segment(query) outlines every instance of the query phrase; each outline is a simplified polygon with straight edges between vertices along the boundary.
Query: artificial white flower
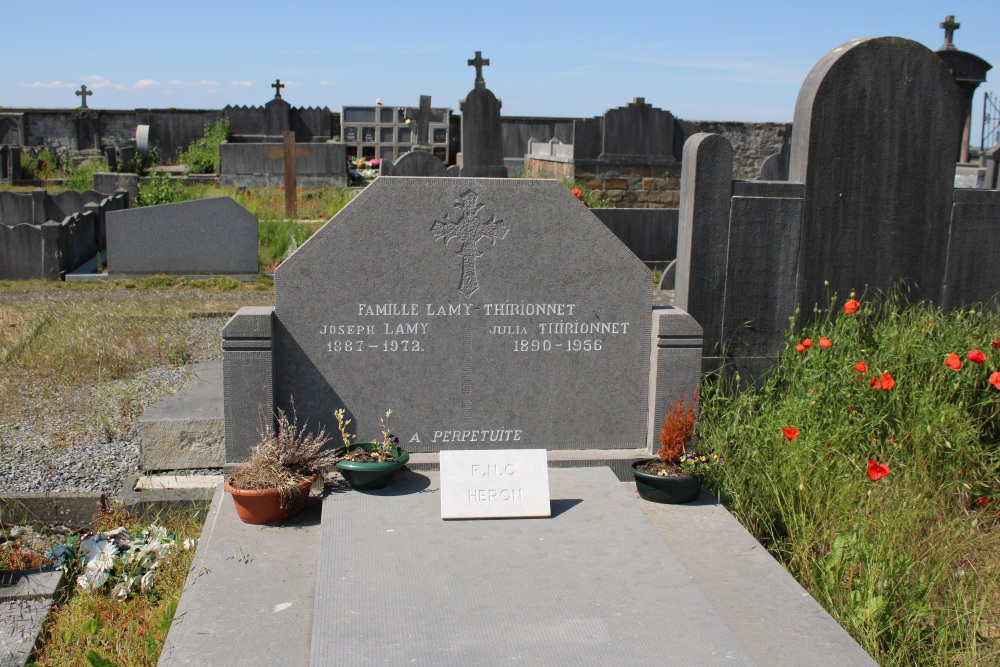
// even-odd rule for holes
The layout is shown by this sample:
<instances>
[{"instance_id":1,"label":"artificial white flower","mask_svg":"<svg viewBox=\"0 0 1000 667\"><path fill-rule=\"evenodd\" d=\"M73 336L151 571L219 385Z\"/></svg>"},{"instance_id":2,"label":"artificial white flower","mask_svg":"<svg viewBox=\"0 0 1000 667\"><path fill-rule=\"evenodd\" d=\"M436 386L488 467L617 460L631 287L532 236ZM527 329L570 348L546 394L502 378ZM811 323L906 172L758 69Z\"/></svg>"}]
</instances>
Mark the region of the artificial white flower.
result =
<instances>
[{"instance_id":1,"label":"artificial white flower","mask_svg":"<svg viewBox=\"0 0 1000 667\"><path fill-rule=\"evenodd\" d=\"M93 560L88 563L84 574L77 579L78 583L83 590L95 591L102 587L107 581L109 577L109 572L101 568Z\"/></svg>"},{"instance_id":2,"label":"artificial white flower","mask_svg":"<svg viewBox=\"0 0 1000 667\"><path fill-rule=\"evenodd\" d=\"M147 592L152 588L154 581L154 572L151 570L144 574L141 578L140 583L140 588L142 592Z\"/></svg>"},{"instance_id":3,"label":"artificial white flower","mask_svg":"<svg viewBox=\"0 0 1000 667\"><path fill-rule=\"evenodd\" d=\"M183 541L182 550L186 551L197 546L198 541L197 538L187 538Z\"/></svg>"}]
</instances>

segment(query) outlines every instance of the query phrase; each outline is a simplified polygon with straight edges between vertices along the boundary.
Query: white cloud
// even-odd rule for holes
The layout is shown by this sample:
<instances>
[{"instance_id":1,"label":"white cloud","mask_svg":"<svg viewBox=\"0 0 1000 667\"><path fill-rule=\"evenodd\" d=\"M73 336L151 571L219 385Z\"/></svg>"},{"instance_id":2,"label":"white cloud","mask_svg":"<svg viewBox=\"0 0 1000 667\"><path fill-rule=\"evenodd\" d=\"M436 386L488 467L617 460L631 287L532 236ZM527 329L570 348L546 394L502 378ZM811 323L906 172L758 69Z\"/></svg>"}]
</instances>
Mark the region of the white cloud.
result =
<instances>
[{"instance_id":1,"label":"white cloud","mask_svg":"<svg viewBox=\"0 0 1000 667\"><path fill-rule=\"evenodd\" d=\"M233 87L248 88L252 87L252 82L247 80L234 80L229 84Z\"/></svg>"},{"instance_id":2,"label":"white cloud","mask_svg":"<svg viewBox=\"0 0 1000 667\"><path fill-rule=\"evenodd\" d=\"M175 79L167 81L167 85L188 88L197 88L216 87L220 85L220 83L216 81L205 80L205 79L198 81L191 81Z\"/></svg>"},{"instance_id":3,"label":"white cloud","mask_svg":"<svg viewBox=\"0 0 1000 667\"><path fill-rule=\"evenodd\" d=\"M158 85L155 80L147 79L142 79L133 84L132 83L132 88L137 90L150 88Z\"/></svg>"},{"instance_id":4,"label":"white cloud","mask_svg":"<svg viewBox=\"0 0 1000 667\"><path fill-rule=\"evenodd\" d=\"M322 80L318 82L320 86L330 86L334 84L330 80L326 80Z\"/></svg>"},{"instance_id":5,"label":"white cloud","mask_svg":"<svg viewBox=\"0 0 1000 667\"><path fill-rule=\"evenodd\" d=\"M74 84L61 82L57 80L58 81L46 82L27 82L19 83L18 86L29 88L62 88L71 89L75 87Z\"/></svg>"},{"instance_id":6,"label":"white cloud","mask_svg":"<svg viewBox=\"0 0 1000 667\"><path fill-rule=\"evenodd\" d=\"M96 90L110 88L117 90L124 90L125 86L111 81L102 76L95 75L93 76L80 77L88 86L90 88Z\"/></svg>"}]
</instances>

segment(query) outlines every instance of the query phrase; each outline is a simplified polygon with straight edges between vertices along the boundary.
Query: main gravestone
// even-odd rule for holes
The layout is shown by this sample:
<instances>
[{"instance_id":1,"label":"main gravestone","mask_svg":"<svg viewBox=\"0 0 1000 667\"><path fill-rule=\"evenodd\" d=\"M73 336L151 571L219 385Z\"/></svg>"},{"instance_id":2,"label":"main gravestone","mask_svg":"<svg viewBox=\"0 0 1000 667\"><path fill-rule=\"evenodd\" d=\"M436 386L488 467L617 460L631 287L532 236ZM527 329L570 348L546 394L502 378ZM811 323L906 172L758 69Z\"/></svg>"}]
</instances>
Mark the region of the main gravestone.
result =
<instances>
[{"instance_id":1,"label":"main gravestone","mask_svg":"<svg viewBox=\"0 0 1000 667\"><path fill-rule=\"evenodd\" d=\"M278 268L275 274L274 384L276 405L288 410L293 402L300 419L332 425L333 410L344 407L359 429L359 441L378 437L380 415L393 408L391 428L409 451L527 447L553 449L646 447L650 357L651 281L650 271L558 181L402 177L377 180Z\"/></svg>"}]
</instances>

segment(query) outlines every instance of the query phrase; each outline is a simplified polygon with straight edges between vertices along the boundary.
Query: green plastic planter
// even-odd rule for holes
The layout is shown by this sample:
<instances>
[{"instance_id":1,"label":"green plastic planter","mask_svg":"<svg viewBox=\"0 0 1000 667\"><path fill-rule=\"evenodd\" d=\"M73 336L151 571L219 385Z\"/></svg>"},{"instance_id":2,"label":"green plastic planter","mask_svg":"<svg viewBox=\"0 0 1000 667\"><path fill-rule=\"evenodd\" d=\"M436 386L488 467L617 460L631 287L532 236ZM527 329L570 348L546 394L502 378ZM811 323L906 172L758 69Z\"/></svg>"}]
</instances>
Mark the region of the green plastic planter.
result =
<instances>
[{"instance_id":1,"label":"green plastic planter","mask_svg":"<svg viewBox=\"0 0 1000 667\"><path fill-rule=\"evenodd\" d=\"M690 502L696 499L700 493L701 483L696 476L660 476L638 471L637 466L657 459L642 459L632 463L631 468L636 480L637 491L642 498L649 501L665 504L680 504Z\"/></svg>"},{"instance_id":2,"label":"green plastic planter","mask_svg":"<svg viewBox=\"0 0 1000 667\"><path fill-rule=\"evenodd\" d=\"M377 490L385 487L400 468L408 462L410 456L403 448L393 447L392 451L396 458L392 461L382 462L365 462L337 461L336 466L343 476L352 487L361 490ZM360 447L368 451L372 451L376 443L356 443L351 447Z\"/></svg>"}]
</instances>

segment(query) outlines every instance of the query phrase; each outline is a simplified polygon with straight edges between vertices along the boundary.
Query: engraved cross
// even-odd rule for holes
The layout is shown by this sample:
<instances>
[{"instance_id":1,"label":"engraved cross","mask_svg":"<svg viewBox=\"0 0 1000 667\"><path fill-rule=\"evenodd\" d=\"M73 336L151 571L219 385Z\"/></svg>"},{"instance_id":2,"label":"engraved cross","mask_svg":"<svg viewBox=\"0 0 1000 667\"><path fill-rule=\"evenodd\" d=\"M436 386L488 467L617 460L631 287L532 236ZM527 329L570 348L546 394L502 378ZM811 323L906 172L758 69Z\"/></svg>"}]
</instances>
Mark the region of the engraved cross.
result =
<instances>
[{"instance_id":1,"label":"engraved cross","mask_svg":"<svg viewBox=\"0 0 1000 667\"><path fill-rule=\"evenodd\" d=\"M945 30L945 43L942 45L941 50L955 50L956 48L953 43L953 39L954 31L960 28L960 24L955 22L953 15L947 15L945 21L938 25L939 27Z\"/></svg>"},{"instance_id":2,"label":"engraved cross","mask_svg":"<svg viewBox=\"0 0 1000 667\"><path fill-rule=\"evenodd\" d=\"M281 92L280 92L282 88L286 87L286 85L281 83L280 79L276 79L276 83L272 84L271 83L271 87L276 89L275 99L281 99Z\"/></svg>"},{"instance_id":3,"label":"engraved cross","mask_svg":"<svg viewBox=\"0 0 1000 667\"><path fill-rule=\"evenodd\" d=\"M88 96L92 96L93 92L87 89L86 85L82 85L80 90L75 92L75 96L80 96L82 99L81 108L88 108L87 99Z\"/></svg>"},{"instance_id":4,"label":"engraved cross","mask_svg":"<svg viewBox=\"0 0 1000 667\"><path fill-rule=\"evenodd\" d=\"M429 123L433 121L437 121L441 119L435 116L431 108L431 96L421 95L419 108L407 107L405 114L406 120L416 120L416 144L422 146L427 146L430 144L429 137Z\"/></svg>"},{"instance_id":5,"label":"engraved cross","mask_svg":"<svg viewBox=\"0 0 1000 667\"><path fill-rule=\"evenodd\" d=\"M430 230L435 239L442 241L447 245L452 239L458 239L460 245L453 251L462 256L462 275L458 290L468 298L479 289L476 262L484 253L478 250L477 244L485 238L492 246L498 240L504 239L510 230L503 221L491 215L488 220L481 219L479 214L485 205L479 203L479 196L469 189L455 201L454 207L460 209L461 213L457 220L451 221L446 214L444 221L435 220Z\"/></svg>"},{"instance_id":6,"label":"engraved cross","mask_svg":"<svg viewBox=\"0 0 1000 667\"><path fill-rule=\"evenodd\" d=\"M482 72L482 67L491 65L489 59L483 59L481 55L481 51L475 51L475 59L468 59L468 66L472 66L476 67L476 78L475 82L477 86L483 85L484 87L485 83Z\"/></svg>"}]
</instances>

